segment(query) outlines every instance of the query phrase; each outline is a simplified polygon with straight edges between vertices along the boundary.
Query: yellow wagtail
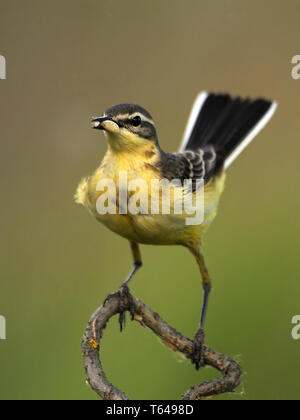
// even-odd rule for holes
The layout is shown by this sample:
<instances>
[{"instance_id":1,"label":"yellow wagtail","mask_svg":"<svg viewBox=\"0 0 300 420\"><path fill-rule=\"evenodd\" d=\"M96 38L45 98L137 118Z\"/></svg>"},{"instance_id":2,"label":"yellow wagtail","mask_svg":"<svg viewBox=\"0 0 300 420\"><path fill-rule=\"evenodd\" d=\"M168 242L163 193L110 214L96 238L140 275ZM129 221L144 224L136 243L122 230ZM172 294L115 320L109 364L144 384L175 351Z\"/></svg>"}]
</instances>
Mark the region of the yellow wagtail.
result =
<instances>
[{"instance_id":1,"label":"yellow wagtail","mask_svg":"<svg viewBox=\"0 0 300 420\"><path fill-rule=\"evenodd\" d=\"M142 264L139 244L166 245L182 245L189 249L196 259L202 278L204 293L204 299L199 327L195 335L193 363L199 368L203 363L204 326L209 296L211 289L211 282L202 253L202 242L203 236L216 216L218 203L224 187L226 170L243 150L263 128L269 121L275 112L277 103L261 99L256 100L233 98L228 95L209 94L205 92L198 96L192 110L184 136L180 151L176 153L166 153L160 148L154 122L150 114L143 108L137 105L127 103L116 105L108 109L103 116L93 119L93 127L104 131L108 141L108 150L100 166L91 177L82 180L77 190L75 198L78 203L82 204L101 222L114 232L129 240L133 255L134 267L128 278L120 288L125 291L129 282ZM194 196L198 187L194 181L202 180L204 187L204 216L202 224L186 224L186 214L175 214L176 194L171 195L171 212L155 214L143 211L137 212L124 211L124 201L121 203L120 173L126 173L128 180L142 179L144 183L139 198L151 198L151 188L153 179L160 180L192 180L193 184L189 192L185 193ZM102 179L108 179L114 182L116 195L112 198L116 211L108 212L100 212L96 204L105 191L98 186ZM125 199L129 200L132 195L130 191Z\"/></svg>"}]
</instances>

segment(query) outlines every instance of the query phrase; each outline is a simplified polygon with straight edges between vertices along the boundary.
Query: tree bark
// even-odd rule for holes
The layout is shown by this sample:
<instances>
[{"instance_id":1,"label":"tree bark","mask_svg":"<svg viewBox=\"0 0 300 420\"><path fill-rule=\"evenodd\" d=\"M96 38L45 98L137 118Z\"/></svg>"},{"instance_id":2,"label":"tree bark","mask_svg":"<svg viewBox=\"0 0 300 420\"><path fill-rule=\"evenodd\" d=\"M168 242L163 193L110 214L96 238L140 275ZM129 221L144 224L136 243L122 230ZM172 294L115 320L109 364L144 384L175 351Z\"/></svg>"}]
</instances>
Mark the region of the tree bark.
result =
<instances>
[{"instance_id":1,"label":"tree bark","mask_svg":"<svg viewBox=\"0 0 300 420\"><path fill-rule=\"evenodd\" d=\"M108 321L115 315L120 314L120 321L124 322L124 315L125 311L129 311L132 319L138 322L143 326L148 328L161 339L164 344L173 351L177 351L181 353L187 358L192 360L193 342L165 322L160 316L138 299L131 295L127 288L126 293L117 292L108 296L105 302L92 316L86 328L82 344L82 350L87 376L87 380L91 387L99 396L105 400L129 400L128 396L109 382L104 372L100 358L100 346L103 335L103 331L107 325ZM204 351L205 364L213 367L222 373L221 378L198 384L188 389L182 397L182 400L199 400L207 397L224 393L233 392L240 384L242 380L242 371L239 365L232 359L205 346Z\"/></svg>"}]
</instances>

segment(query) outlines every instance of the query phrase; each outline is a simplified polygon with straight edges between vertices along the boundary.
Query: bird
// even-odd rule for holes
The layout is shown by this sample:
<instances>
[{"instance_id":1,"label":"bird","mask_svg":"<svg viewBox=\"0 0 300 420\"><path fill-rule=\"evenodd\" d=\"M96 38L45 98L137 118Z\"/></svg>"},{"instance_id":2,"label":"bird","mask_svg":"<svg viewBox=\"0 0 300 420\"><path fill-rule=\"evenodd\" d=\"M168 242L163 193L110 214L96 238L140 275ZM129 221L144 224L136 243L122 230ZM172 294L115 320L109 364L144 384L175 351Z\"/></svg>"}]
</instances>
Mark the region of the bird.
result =
<instances>
[{"instance_id":1,"label":"bird","mask_svg":"<svg viewBox=\"0 0 300 420\"><path fill-rule=\"evenodd\" d=\"M140 245L176 245L186 247L195 258L202 279L203 299L200 321L193 342L193 353L192 362L197 370L204 365L205 323L212 283L205 261L203 250L203 238L217 215L219 202L225 186L225 181L229 167L272 118L278 106L277 102L262 98L254 99L222 93L210 93L205 91L198 94L192 108L179 150L173 153L164 151L159 142L155 123L150 113L142 107L133 103L120 103L109 108L99 117L92 119L92 128L103 132L107 140L107 151L100 165L91 176L82 179L75 194L75 201L87 208L90 213L110 230L129 241L134 262L132 271L120 288L123 292L128 290L129 283L142 265ZM132 190L123 192L128 186L121 184L120 174L126 175L127 181L142 180L139 192L139 200L148 203L153 194L153 180L181 181L182 185L177 185L170 197L170 214L165 214L161 212L152 214L148 207L130 213L127 205L133 194ZM177 198L176 191L182 193L186 181L190 182L188 191L184 191L185 195L194 198L201 187L203 194L203 209L201 223L187 223L188 217L185 211L176 213ZM115 184L115 196L104 195L106 190L99 188L99 184L107 179ZM106 197L102 202L112 199L114 210L109 212L99 210L97 203L101 197Z\"/></svg>"}]
</instances>

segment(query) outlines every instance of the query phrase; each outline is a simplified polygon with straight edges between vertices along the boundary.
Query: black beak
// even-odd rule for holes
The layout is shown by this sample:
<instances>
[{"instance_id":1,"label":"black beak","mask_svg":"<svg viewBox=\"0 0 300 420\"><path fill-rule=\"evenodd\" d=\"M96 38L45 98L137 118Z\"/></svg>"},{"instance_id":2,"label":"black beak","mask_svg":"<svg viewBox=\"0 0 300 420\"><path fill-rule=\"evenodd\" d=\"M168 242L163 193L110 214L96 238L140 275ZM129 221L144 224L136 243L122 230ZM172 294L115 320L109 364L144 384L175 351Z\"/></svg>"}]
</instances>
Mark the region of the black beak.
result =
<instances>
[{"instance_id":1,"label":"black beak","mask_svg":"<svg viewBox=\"0 0 300 420\"><path fill-rule=\"evenodd\" d=\"M93 118L92 121L94 130L95 129L99 129L103 130L104 129L102 125L102 122L107 121L111 121L111 118L107 116L101 116L103 117Z\"/></svg>"}]
</instances>

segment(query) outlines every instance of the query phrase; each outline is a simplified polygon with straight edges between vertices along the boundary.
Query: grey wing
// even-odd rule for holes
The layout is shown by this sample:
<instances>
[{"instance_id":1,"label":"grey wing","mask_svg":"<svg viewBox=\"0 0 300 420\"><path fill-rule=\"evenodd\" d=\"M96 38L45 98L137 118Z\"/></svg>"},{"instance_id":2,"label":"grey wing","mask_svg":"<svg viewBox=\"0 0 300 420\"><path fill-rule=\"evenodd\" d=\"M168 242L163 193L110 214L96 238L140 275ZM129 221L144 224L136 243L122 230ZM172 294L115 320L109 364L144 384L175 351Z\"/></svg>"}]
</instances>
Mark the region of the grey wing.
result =
<instances>
[{"instance_id":1,"label":"grey wing","mask_svg":"<svg viewBox=\"0 0 300 420\"><path fill-rule=\"evenodd\" d=\"M202 180L206 183L214 172L216 165L217 157L212 145L203 149L199 149L194 151L182 151L182 152L166 154L162 167L162 176L169 180L179 179L183 182L185 180L193 180L193 190L195 189L197 180Z\"/></svg>"}]
</instances>

